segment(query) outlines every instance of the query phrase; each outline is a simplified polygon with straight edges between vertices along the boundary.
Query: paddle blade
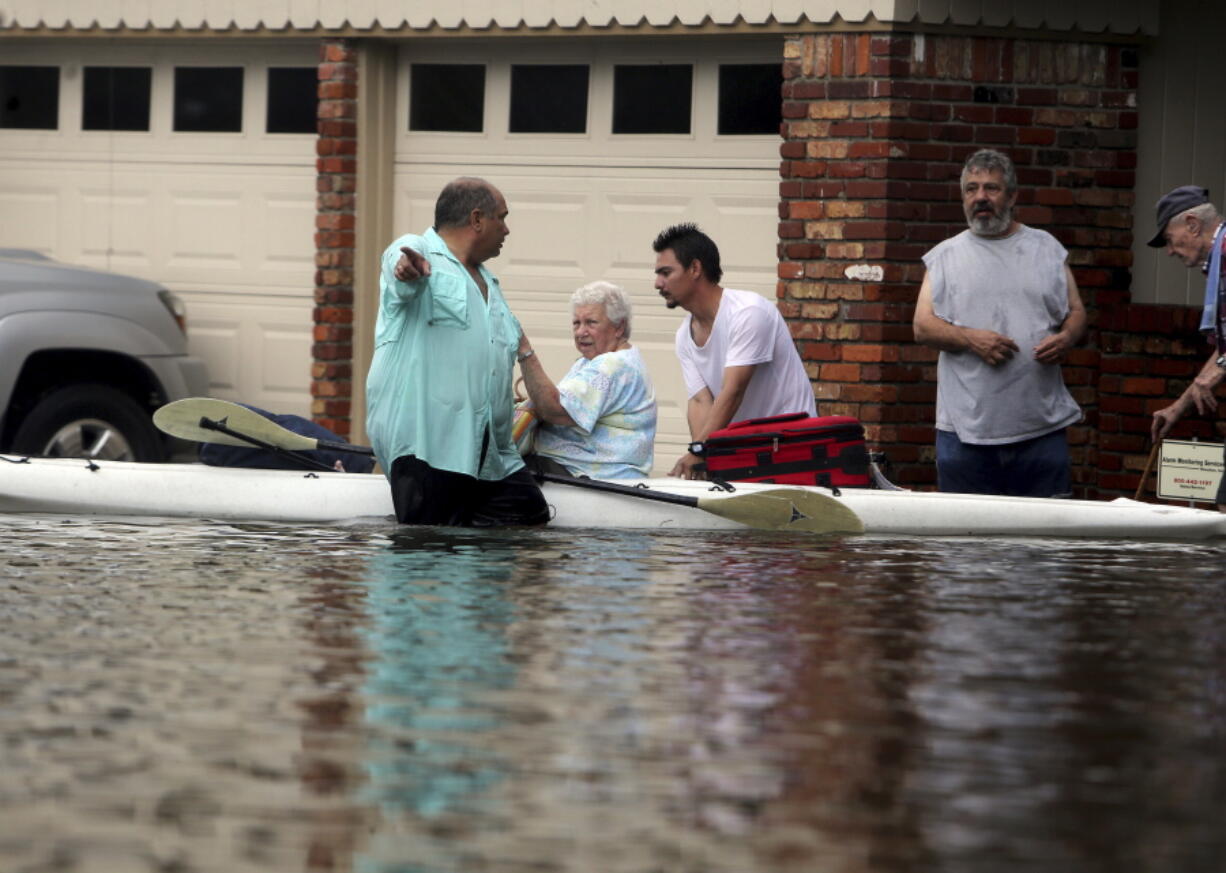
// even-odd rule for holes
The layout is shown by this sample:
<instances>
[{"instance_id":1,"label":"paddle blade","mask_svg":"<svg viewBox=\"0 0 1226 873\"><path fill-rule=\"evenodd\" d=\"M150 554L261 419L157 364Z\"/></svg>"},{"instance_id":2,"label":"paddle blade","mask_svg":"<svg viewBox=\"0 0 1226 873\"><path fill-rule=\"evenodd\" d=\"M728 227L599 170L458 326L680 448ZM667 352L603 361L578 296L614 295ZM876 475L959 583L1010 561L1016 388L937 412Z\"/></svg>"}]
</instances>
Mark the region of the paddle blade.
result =
<instances>
[{"instance_id":1,"label":"paddle blade","mask_svg":"<svg viewBox=\"0 0 1226 873\"><path fill-rule=\"evenodd\" d=\"M785 529L821 533L863 533L866 529L864 523L854 511L833 497L818 493L806 491L794 492L790 490L786 492L793 505L796 515Z\"/></svg>"},{"instance_id":2,"label":"paddle blade","mask_svg":"<svg viewBox=\"0 0 1226 873\"><path fill-rule=\"evenodd\" d=\"M211 398L187 398L164 405L154 412L153 421L158 428L167 434L191 441L235 446L250 447L250 442L202 427L200 423L202 418L223 423L230 429L286 450L307 451L317 448L317 440L289 431L246 407L228 401Z\"/></svg>"},{"instance_id":3,"label":"paddle blade","mask_svg":"<svg viewBox=\"0 0 1226 873\"><path fill-rule=\"evenodd\" d=\"M832 497L798 489L774 489L752 493L736 494L725 497L700 497L697 504L700 509L756 529L772 530L803 531L817 533L859 533L864 531L864 524L853 511Z\"/></svg>"}]
</instances>

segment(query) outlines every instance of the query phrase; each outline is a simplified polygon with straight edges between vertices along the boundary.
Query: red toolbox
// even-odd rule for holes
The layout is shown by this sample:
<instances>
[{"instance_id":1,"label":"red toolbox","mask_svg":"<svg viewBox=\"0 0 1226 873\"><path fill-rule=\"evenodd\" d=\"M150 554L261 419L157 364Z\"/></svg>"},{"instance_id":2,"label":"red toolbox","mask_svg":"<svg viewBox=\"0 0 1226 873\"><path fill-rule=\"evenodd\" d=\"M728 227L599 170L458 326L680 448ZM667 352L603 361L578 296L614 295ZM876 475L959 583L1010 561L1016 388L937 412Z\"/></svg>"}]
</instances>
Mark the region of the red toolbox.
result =
<instances>
[{"instance_id":1,"label":"red toolbox","mask_svg":"<svg viewBox=\"0 0 1226 873\"><path fill-rule=\"evenodd\" d=\"M700 456L704 459L709 477L733 481L748 481L832 487L870 487L869 461L863 426L856 418L845 416L810 417L801 413L735 422L725 428L714 432L702 443Z\"/></svg>"}]
</instances>

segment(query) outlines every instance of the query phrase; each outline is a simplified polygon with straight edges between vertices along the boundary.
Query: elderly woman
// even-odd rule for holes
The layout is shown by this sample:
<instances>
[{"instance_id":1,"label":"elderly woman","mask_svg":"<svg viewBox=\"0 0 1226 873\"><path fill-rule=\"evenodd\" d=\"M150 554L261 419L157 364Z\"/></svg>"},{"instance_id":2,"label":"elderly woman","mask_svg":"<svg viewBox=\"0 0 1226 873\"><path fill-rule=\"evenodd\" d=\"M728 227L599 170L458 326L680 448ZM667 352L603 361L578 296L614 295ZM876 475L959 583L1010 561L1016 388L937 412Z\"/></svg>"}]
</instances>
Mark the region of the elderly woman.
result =
<instances>
[{"instance_id":1,"label":"elderly woman","mask_svg":"<svg viewBox=\"0 0 1226 873\"><path fill-rule=\"evenodd\" d=\"M536 467L548 472L552 461L572 475L600 478L635 478L647 476L652 466L657 412L653 386L639 351L630 344L630 302L622 288L607 282L594 282L578 289L571 297L572 327L575 345L581 356L557 385L550 380L526 336L521 336L518 356L526 389L540 423L535 438Z\"/></svg>"}]
</instances>

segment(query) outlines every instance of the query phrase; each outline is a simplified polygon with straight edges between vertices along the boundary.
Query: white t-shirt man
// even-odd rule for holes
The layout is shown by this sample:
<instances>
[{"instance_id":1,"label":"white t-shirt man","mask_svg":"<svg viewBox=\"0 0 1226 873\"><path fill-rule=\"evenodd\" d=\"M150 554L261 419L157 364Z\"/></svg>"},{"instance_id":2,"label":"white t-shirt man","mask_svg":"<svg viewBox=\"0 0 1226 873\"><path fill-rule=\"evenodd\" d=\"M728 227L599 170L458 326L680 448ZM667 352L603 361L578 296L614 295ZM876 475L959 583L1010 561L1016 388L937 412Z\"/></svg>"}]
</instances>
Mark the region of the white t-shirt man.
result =
<instances>
[{"instance_id":1,"label":"white t-shirt man","mask_svg":"<svg viewBox=\"0 0 1226 873\"><path fill-rule=\"evenodd\" d=\"M731 366L757 365L734 420L739 421L798 412L817 415L812 388L785 321L772 303L755 293L724 287L711 334L704 346L698 347L692 339L691 327L692 315L687 314L676 334L675 346L689 397L693 397L704 388L709 388L713 397L718 397L722 388L724 369Z\"/></svg>"}]
</instances>

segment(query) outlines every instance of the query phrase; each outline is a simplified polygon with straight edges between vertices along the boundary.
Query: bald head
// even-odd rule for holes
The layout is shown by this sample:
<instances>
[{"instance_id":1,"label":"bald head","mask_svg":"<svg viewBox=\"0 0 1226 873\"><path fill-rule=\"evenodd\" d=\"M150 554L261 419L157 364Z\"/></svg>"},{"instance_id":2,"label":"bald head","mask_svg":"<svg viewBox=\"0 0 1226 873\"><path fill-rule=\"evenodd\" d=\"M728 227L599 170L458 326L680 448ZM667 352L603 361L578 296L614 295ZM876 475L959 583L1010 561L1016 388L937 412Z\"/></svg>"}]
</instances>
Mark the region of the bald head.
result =
<instances>
[{"instance_id":1,"label":"bald head","mask_svg":"<svg viewBox=\"0 0 1226 873\"><path fill-rule=\"evenodd\" d=\"M474 177L460 177L448 183L441 191L435 205L434 228L435 232L466 225L473 210L478 210L487 215L494 215L498 208L498 196L492 185L482 179Z\"/></svg>"}]
</instances>

